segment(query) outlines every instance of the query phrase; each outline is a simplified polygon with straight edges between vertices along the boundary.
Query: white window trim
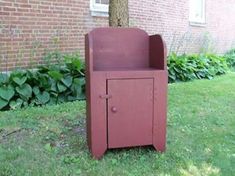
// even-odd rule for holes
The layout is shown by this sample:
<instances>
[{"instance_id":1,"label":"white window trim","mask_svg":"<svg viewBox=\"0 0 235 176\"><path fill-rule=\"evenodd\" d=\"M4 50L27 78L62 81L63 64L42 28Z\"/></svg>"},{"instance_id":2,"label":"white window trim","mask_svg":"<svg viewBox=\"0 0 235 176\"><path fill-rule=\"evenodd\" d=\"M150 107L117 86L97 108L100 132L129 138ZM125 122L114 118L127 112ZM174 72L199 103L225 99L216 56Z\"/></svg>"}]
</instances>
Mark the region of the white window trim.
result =
<instances>
[{"instance_id":1,"label":"white window trim","mask_svg":"<svg viewBox=\"0 0 235 176\"><path fill-rule=\"evenodd\" d=\"M202 9L203 15L202 13L202 18L195 18L191 16L190 7L189 8L189 19L190 25L195 26L205 26L206 22L206 4L205 0L202 0Z\"/></svg>"},{"instance_id":2,"label":"white window trim","mask_svg":"<svg viewBox=\"0 0 235 176\"><path fill-rule=\"evenodd\" d=\"M95 3L97 2L94 0L90 0L90 7L91 15L94 16L101 16L108 17L109 5Z\"/></svg>"}]
</instances>

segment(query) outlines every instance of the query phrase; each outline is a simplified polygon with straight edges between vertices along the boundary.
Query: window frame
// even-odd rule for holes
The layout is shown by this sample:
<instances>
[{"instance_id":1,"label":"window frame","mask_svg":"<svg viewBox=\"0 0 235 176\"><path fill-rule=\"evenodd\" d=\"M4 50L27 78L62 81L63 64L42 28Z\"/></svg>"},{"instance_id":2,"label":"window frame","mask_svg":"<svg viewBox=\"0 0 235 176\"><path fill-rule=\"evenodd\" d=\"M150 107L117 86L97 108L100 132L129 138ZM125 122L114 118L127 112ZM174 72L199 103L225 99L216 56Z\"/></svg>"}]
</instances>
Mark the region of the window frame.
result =
<instances>
[{"instance_id":1,"label":"window frame","mask_svg":"<svg viewBox=\"0 0 235 176\"><path fill-rule=\"evenodd\" d=\"M202 9L202 13L201 17L202 16L201 18L197 18L191 14L195 14L195 12L192 12L190 1L196 1L194 0L190 0L189 3L189 21L191 25L193 25L204 26L206 23L206 0L201 0L202 2L201 11ZM197 1L199 0L195 0Z\"/></svg>"},{"instance_id":2,"label":"window frame","mask_svg":"<svg viewBox=\"0 0 235 176\"><path fill-rule=\"evenodd\" d=\"M96 0L90 0L90 7L91 15L94 16L108 16L109 6L109 5L104 4L96 3Z\"/></svg>"}]
</instances>

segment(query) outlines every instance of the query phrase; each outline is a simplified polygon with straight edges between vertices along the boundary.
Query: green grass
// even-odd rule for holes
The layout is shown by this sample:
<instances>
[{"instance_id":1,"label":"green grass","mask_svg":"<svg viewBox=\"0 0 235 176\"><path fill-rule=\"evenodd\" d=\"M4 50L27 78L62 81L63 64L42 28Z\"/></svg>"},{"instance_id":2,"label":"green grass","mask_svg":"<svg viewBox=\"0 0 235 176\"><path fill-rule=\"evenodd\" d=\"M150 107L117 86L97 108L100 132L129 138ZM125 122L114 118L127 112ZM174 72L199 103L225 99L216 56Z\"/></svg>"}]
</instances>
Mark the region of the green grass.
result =
<instances>
[{"instance_id":1,"label":"green grass","mask_svg":"<svg viewBox=\"0 0 235 176\"><path fill-rule=\"evenodd\" d=\"M39 108L29 108L24 110L3 112L0 113L0 176L16 175L21 176L36 176L57 175L62 176L71 175L87 175L91 176L104 175L110 176L115 175L145 176L158 175L194 175L198 176L217 175L225 175L230 176L235 175L235 73L230 73L212 80L203 80L169 85L168 131L167 144L167 151L162 154L157 153L151 147L123 149L108 151L102 159L98 161L91 158L87 148L85 134L85 102L77 102Z\"/></svg>"}]
</instances>

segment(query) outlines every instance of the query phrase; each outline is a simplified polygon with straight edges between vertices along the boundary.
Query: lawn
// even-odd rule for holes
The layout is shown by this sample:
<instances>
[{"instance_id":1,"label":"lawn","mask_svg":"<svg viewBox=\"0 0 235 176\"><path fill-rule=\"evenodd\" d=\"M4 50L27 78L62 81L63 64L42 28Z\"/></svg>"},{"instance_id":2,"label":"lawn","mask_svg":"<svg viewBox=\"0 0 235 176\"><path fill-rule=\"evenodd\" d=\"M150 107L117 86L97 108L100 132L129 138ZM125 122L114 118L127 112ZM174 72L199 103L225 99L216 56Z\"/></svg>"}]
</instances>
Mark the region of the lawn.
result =
<instances>
[{"instance_id":1,"label":"lawn","mask_svg":"<svg viewBox=\"0 0 235 176\"><path fill-rule=\"evenodd\" d=\"M110 176L115 175L145 176L158 175L194 175L198 176L217 175L221 175L230 176L235 175L235 73L230 73L211 80L201 80L185 83L178 83L169 85L167 149L165 153L161 154L154 151L152 147L123 149L108 151L102 159L98 161L91 158L87 148L85 133L85 102L76 102L53 106L48 106L40 108L30 108L16 111L0 112L0 176L16 175L21 176L39 176L56 175L60 176L73 175L87 175L91 176L104 175Z\"/></svg>"}]
</instances>

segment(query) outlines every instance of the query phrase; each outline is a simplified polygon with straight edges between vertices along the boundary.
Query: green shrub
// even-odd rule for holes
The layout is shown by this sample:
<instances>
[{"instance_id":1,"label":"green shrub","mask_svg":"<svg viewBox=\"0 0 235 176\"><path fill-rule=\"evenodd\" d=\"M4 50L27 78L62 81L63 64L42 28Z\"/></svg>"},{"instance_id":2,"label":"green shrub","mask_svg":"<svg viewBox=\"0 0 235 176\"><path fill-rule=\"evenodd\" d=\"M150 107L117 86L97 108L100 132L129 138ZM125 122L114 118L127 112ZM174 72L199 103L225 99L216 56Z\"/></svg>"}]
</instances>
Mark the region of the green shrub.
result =
<instances>
[{"instance_id":1,"label":"green shrub","mask_svg":"<svg viewBox=\"0 0 235 176\"><path fill-rule=\"evenodd\" d=\"M0 74L0 110L17 109L22 107L33 106L38 106L48 104L55 104L69 101L80 100L85 98L84 94L85 90L84 85L85 85L84 74L84 64L80 59L78 54L73 54L69 55L63 55L64 62L59 64L51 65L40 66L35 70L21 70L13 71L10 75L3 73Z\"/></svg>"},{"instance_id":2,"label":"green shrub","mask_svg":"<svg viewBox=\"0 0 235 176\"><path fill-rule=\"evenodd\" d=\"M169 55L168 59L168 63L169 81L170 82L187 81L195 79L201 79L205 78L207 79L211 79L216 75L224 74L227 70L227 65L226 60L224 57L213 55L215 54L202 54L196 55L198 54L191 55L187 55L185 54L178 56L174 53L173 53Z\"/></svg>"},{"instance_id":3,"label":"green shrub","mask_svg":"<svg viewBox=\"0 0 235 176\"><path fill-rule=\"evenodd\" d=\"M231 50L226 53L225 54L224 56L228 64L228 66L235 69L235 49L233 49Z\"/></svg>"}]
</instances>

